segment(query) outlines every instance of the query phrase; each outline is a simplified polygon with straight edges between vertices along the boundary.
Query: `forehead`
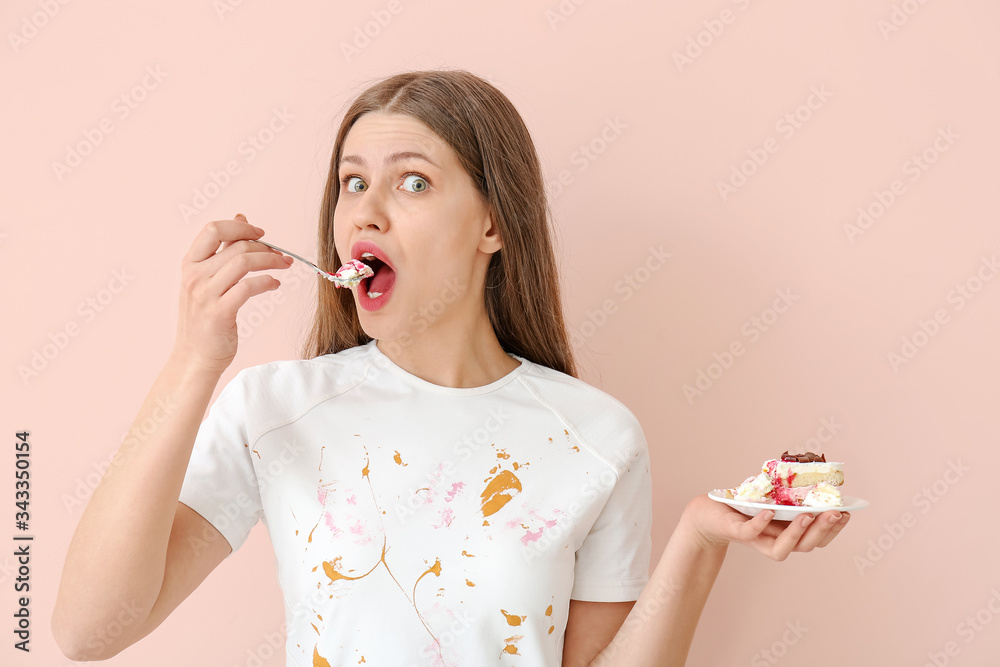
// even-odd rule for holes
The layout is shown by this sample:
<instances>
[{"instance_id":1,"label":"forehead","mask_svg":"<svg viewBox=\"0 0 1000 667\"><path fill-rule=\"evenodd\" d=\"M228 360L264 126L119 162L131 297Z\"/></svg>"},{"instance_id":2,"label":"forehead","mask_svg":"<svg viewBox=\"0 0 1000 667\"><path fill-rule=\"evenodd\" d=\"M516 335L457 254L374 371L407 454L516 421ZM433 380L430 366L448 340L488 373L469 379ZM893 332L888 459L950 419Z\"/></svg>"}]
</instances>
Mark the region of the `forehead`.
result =
<instances>
[{"instance_id":1,"label":"forehead","mask_svg":"<svg viewBox=\"0 0 1000 667\"><path fill-rule=\"evenodd\" d=\"M379 161L382 156L398 152L410 151L423 153L432 159L437 158L446 160L451 150L449 145L420 120L408 115L373 112L361 116L354 124L345 139L342 149L342 155L357 155Z\"/></svg>"}]
</instances>

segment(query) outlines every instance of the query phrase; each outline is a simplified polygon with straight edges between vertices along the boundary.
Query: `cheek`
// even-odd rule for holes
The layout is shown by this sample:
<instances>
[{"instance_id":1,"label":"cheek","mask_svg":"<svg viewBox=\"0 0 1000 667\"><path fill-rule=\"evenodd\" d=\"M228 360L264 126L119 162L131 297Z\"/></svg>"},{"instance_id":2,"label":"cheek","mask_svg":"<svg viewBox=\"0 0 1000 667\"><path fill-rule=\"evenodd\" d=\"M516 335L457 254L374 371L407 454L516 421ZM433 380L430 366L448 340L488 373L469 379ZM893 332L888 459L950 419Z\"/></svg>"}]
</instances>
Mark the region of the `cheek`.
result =
<instances>
[{"instance_id":1,"label":"cheek","mask_svg":"<svg viewBox=\"0 0 1000 667\"><path fill-rule=\"evenodd\" d=\"M349 250L346 246L348 239L348 234L345 223L340 223L336 214L333 222L332 229L334 244L337 251L338 255L341 260L349 256ZM343 216L339 216L339 220L343 220Z\"/></svg>"}]
</instances>

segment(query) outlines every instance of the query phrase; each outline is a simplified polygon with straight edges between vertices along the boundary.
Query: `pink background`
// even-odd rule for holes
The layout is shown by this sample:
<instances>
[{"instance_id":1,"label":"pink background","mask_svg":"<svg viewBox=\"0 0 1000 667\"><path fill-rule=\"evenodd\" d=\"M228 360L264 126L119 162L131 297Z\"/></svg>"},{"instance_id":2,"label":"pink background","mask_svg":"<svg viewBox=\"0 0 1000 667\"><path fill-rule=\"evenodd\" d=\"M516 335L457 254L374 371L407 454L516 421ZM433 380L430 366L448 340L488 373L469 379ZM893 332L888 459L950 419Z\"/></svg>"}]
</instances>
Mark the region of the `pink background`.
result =
<instances>
[{"instance_id":1,"label":"pink background","mask_svg":"<svg viewBox=\"0 0 1000 667\"><path fill-rule=\"evenodd\" d=\"M687 499L738 482L784 450L818 449L846 464L846 493L871 500L831 547L779 563L733 545L695 636L690 665L838 665L927 664L987 665L1000 650L1000 573L992 498L997 462L1000 280L993 280L1000 242L996 211L1000 61L996 39L1000 10L994 2L607 2L446 3L434 0L383 2L285 4L258 0L179 3L14 1L0 8L4 209L0 224L0 267L4 288L2 431L6 439L27 428L32 441L32 653L13 650L13 547L0 546L0 663L67 666L50 635L49 620L65 550L101 467L114 452L173 344L180 260L202 224L242 212L276 244L312 257L318 208L340 108L370 80L409 68L463 67L488 78L511 98L533 132L552 194L568 318L585 378L629 405L644 426L653 459L655 564ZM245 547L215 572L155 633L107 664L122 665L283 665L270 646L284 619L267 532L258 525ZM297 356L312 313L313 281L303 269L276 294L257 297L241 311L241 349L224 382L243 367ZM0 485L0 541L13 545L13 453L7 449ZM88 154L66 174L53 167L80 143ZM205 208L186 220L179 207L193 205L195 188L211 196ZM209 185L230 160L240 171L216 190ZM351 55L342 50L367 26L375 36ZM240 144L258 132L268 143L252 156ZM293 117L268 137L275 109ZM717 184L744 173L724 201ZM781 290L790 295L783 313L769 310ZM859 206L873 212L872 222L855 229ZM702 392L685 396L703 370ZM725 353L738 340L744 353L728 359ZM644 264L661 247L667 262Z\"/></svg>"}]
</instances>

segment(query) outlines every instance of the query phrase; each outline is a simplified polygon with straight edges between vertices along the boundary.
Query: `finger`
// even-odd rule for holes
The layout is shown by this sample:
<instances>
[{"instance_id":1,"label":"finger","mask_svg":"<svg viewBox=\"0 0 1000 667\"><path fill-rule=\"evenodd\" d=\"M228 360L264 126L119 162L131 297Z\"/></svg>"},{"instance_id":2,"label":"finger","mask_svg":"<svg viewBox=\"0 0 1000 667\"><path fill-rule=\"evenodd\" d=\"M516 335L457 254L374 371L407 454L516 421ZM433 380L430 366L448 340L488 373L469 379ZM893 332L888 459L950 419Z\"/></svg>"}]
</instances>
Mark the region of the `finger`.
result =
<instances>
[{"instance_id":1,"label":"finger","mask_svg":"<svg viewBox=\"0 0 1000 667\"><path fill-rule=\"evenodd\" d=\"M222 311L228 319L235 319L238 310L252 297L262 293L276 289L280 286L280 281L269 275L260 275L243 279L227 291L219 300L219 304Z\"/></svg>"},{"instance_id":2,"label":"finger","mask_svg":"<svg viewBox=\"0 0 1000 667\"><path fill-rule=\"evenodd\" d=\"M232 220L218 220L207 223L195 239L185 257L185 261L192 262L200 262L214 255L222 242L230 242L243 239L256 239L263 236L263 230L251 225L242 217Z\"/></svg>"},{"instance_id":3,"label":"finger","mask_svg":"<svg viewBox=\"0 0 1000 667\"><path fill-rule=\"evenodd\" d=\"M742 542L749 542L763 535L772 528L771 522L775 514L773 510L768 509L760 512L749 520L745 520L737 527L736 532L735 539Z\"/></svg>"},{"instance_id":4,"label":"finger","mask_svg":"<svg viewBox=\"0 0 1000 667\"><path fill-rule=\"evenodd\" d=\"M278 253L246 252L240 252L232 255L209 279L205 287L205 292L208 296L220 298L246 277L249 272L275 269L288 269L293 260Z\"/></svg>"},{"instance_id":5,"label":"finger","mask_svg":"<svg viewBox=\"0 0 1000 667\"><path fill-rule=\"evenodd\" d=\"M775 540L770 557L776 560L781 561L785 560L799 542L808 528L814 521L814 517L810 514L804 514L795 518Z\"/></svg>"},{"instance_id":6,"label":"finger","mask_svg":"<svg viewBox=\"0 0 1000 667\"><path fill-rule=\"evenodd\" d=\"M200 263L207 275L215 275L223 266L237 255L243 253L251 253L255 252L271 254L280 257L285 257L284 254L254 240L242 239L223 243L221 249L212 256L204 260Z\"/></svg>"},{"instance_id":7,"label":"finger","mask_svg":"<svg viewBox=\"0 0 1000 667\"><path fill-rule=\"evenodd\" d=\"M840 519L840 513L835 511L829 511L816 516L794 548L795 552L807 552L828 542L828 536L831 530L836 526Z\"/></svg>"},{"instance_id":8,"label":"finger","mask_svg":"<svg viewBox=\"0 0 1000 667\"><path fill-rule=\"evenodd\" d=\"M825 537L817 546L821 548L826 546L845 528L849 521L851 516L849 513L837 513L839 516ZM835 518L831 514L831 519Z\"/></svg>"}]
</instances>

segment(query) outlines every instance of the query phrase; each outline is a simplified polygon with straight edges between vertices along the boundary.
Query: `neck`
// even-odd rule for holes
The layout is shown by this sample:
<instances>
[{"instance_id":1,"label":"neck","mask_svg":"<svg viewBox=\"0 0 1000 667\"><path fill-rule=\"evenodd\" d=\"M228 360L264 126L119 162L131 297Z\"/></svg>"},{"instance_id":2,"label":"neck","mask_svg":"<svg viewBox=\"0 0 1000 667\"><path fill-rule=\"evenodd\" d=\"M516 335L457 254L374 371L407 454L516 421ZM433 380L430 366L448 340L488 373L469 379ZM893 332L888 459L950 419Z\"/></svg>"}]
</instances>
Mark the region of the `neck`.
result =
<instances>
[{"instance_id":1,"label":"neck","mask_svg":"<svg viewBox=\"0 0 1000 667\"><path fill-rule=\"evenodd\" d=\"M413 375L433 384L446 387L465 388L484 386L504 377L519 366L519 362L503 350L492 328L484 308L476 318L463 318L465 322L439 322L417 335L410 336L403 340L379 339L376 343L380 351L395 364Z\"/></svg>"}]
</instances>

